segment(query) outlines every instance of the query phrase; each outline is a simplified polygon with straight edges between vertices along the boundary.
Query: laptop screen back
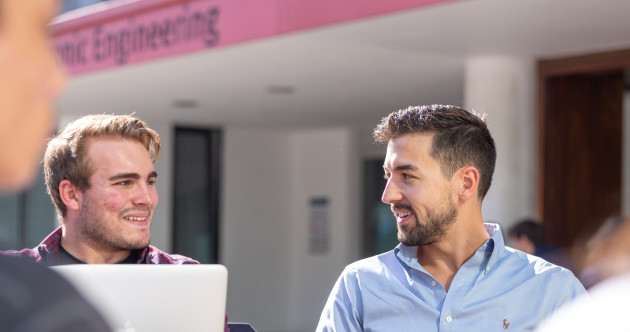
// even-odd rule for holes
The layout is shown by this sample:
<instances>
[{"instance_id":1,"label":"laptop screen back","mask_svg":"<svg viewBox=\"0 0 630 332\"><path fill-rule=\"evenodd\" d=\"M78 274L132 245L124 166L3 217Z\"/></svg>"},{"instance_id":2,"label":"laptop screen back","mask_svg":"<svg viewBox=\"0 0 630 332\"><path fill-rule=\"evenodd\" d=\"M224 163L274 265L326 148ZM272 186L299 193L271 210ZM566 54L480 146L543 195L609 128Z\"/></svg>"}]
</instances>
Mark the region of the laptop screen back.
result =
<instances>
[{"instance_id":1,"label":"laptop screen back","mask_svg":"<svg viewBox=\"0 0 630 332\"><path fill-rule=\"evenodd\" d=\"M102 313L115 332L174 331L199 331L220 332L224 331L227 284L227 269L221 265L67 265L51 267L66 278Z\"/></svg>"}]
</instances>

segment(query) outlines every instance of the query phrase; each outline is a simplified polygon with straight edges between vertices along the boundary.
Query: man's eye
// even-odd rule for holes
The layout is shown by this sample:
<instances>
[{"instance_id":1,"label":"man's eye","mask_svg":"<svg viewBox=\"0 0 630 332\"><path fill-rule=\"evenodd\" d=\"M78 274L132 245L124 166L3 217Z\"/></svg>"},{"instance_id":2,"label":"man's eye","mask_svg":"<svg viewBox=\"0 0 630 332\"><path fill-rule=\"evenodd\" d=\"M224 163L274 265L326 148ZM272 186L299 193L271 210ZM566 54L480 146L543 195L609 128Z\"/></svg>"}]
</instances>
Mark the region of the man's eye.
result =
<instances>
[{"instance_id":1,"label":"man's eye","mask_svg":"<svg viewBox=\"0 0 630 332\"><path fill-rule=\"evenodd\" d=\"M151 185L155 185L156 181L156 179L149 179L147 182L147 184Z\"/></svg>"},{"instance_id":2,"label":"man's eye","mask_svg":"<svg viewBox=\"0 0 630 332\"><path fill-rule=\"evenodd\" d=\"M408 180L412 179L412 176L408 174L404 173L403 172L402 176L404 180Z\"/></svg>"},{"instance_id":3,"label":"man's eye","mask_svg":"<svg viewBox=\"0 0 630 332\"><path fill-rule=\"evenodd\" d=\"M119 181L121 182L117 182L116 185L119 186L128 186L130 183L130 181Z\"/></svg>"}]
</instances>

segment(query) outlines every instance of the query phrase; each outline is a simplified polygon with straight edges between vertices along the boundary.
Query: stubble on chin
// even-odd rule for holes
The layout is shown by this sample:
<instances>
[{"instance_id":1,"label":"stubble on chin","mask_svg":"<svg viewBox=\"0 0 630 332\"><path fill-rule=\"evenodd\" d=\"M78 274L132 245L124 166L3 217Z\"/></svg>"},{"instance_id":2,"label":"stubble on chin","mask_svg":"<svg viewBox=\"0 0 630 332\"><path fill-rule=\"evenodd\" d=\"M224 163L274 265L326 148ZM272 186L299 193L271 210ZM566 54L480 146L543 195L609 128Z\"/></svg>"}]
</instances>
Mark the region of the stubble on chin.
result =
<instances>
[{"instance_id":1,"label":"stubble on chin","mask_svg":"<svg viewBox=\"0 0 630 332\"><path fill-rule=\"evenodd\" d=\"M428 210L426 214L423 218L424 224L420 224L417 211L413 210L414 222L413 226L398 226L398 239L400 243L406 246L425 246L439 241L444 238L448 230L455 220L457 215L457 210L455 204L450 200L446 200L446 206L438 212L434 209Z\"/></svg>"},{"instance_id":2,"label":"stubble on chin","mask_svg":"<svg viewBox=\"0 0 630 332\"><path fill-rule=\"evenodd\" d=\"M111 220L86 195L86 199L83 201L81 210L77 218L77 229L83 241L87 243L91 246L100 250L112 251L123 250L133 250L142 249L149 245L150 241L150 222L146 230L132 229L126 228L121 220ZM122 219L122 214L128 211L123 211L118 218ZM149 210L149 219L152 214Z\"/></svg>"},{"instance_id":3,"label":"stubble on chin","mask_svg":"<svg viewBox=\"0 0 630 332\"><path fill-rule=\"evenodd\" d=\"M88 242L94 247L103 250L111 251L114 250L133 250L142 249L149 245L151 239L149 231L138 233L128 233L120 229L103 228L101 223L104 221L97 219L82 220L79 230L84 241Z\"/></svg>"},{"instance_id":4,"label":"stubble on chin","mask_svg":"<svg viewBox=\"0 0 630 332\"><path fill-rule=\"evenodd\" d=\"M122 244L120 245L126 247L125 250L135 250L142 249L149 245L150 243L150 235L148 235L145 240L145 238L144 237L140 238L130 239Z\"/></svg>"}]
</instances>

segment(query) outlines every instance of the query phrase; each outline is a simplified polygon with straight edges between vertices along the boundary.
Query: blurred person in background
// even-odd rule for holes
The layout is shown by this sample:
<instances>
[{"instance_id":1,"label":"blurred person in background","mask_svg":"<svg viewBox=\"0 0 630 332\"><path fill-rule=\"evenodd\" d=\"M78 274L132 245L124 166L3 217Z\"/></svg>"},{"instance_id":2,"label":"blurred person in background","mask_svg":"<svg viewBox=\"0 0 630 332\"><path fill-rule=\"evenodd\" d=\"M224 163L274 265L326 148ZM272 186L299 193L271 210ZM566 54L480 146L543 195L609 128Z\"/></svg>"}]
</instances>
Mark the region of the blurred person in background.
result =
<instances>
[{"instance_id":1,"label":"blurred person in background","mask_svg":"<svg viewBox=\"0 0 630 332\"><path fill-rule=\"evenodd\" d=\"M543 226L532 220L527 219L518 222L509 229L508 234L509 242L513 248L524 252L528 254L535 255L542 258L541 253L544 253L546 248L542 248L545 242L545 235Z\"/></svg>"},{"instance_id":2,"label":"blurred person in background","mask_svg":"<svg viewBox=\"0 0 630 332\"><path fill-rule=\"evenodd\" d=\"M2 252L2 254L26 258L45 265L126 263L131 264L200 264L195 260L184 256L168 254L150 245L150 230L153 214L158 202L158 195L156 187L157 173L153 165L158 157L161 145L158 134L138 118L124 115L88 115L71 122L55 137L48 144L44 159L44 171L47 190L55 206L62 225L45 238L36 248Z\"/></svg>"},{"instance_id":3,"label":"blurred person in background","mask_svg":"<svg viewBox=\"0 0 630 332\"><path fill-rule=\"evenodd\" d=\"M561 266L570 270L577 275L577 269L563 248L558 246L551 245L547 243L545 230L542 224L531 219L523 219L511 227L508 232L508 243L513 248L544 259L556 265Z\"/></svg>"},{"instance_id":4,"label":"blurred person in background","mask_svg":"<svg viewBox=\"0 0 630 332\"><path fill-rule=\"evenodd\" d=\"M32 182L47 137L51 135L54 118L53 102L64 87L65 78L57 63L51 47L46 26L57 12L58 1L48 0L0 0L0 72L2 76L0 83L0 190L4 192L22 190ZM70 284L51 270L28 261L0 256L0 331L24 331L58 332L67 331L111 331L103 319L90 304L86 302Z\"/></svg>"},{"instance_id":5,"label":"blurred person in background","mask_svg":"<svg viewBox=\"0 0 630 332\"><path fill-rule=\"evenodd\" d=\"M572 331L626 331L630 329L626 317L628 310L628 300L630 296L630 218L626 216L615 216L607 219L586 245L587 249L582 277L583 282L588 288L589 296L585 296L563 307L541 325L537 331L541 332Z\"/></svg>"},{"instance_id":6,"label":"blurred person in background","mask_svg":"<svg viewBox=\"0 0 630 332\"><path fill-rule=\"evenodd\" d=\"M430 331L441 330L464 331L530 330L560 306L586 291L570 271L506 246L499 225L484 223L481 210L482 201L490 187L496 159L496 147L483 117L455 106L431 105L411 107L394 112L385 117L373 132L376 141L388 144L384 167L386 186L382 196L383 202L389 204L397 221L399 245L391 251L347 265L334 286L321 315L317 331Z\"/></svg>"}]
</instances>

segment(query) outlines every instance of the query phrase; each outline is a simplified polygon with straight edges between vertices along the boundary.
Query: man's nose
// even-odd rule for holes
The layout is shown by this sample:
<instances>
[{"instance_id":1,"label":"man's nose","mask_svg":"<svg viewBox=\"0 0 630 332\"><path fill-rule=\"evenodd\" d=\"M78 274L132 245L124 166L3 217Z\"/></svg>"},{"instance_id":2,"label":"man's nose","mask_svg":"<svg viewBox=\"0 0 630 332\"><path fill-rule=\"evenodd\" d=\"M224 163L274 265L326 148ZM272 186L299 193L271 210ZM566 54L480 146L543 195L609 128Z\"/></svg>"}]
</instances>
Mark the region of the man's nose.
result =
<instances>
[{"instance_id":1,"label":"man's nose","mask_svg":"<svg viewBox=\"0 0 630 332\"><path fill-rule=\"evenodd\" d=\"M155 187L146 184L138 186L138 190L135 196L134 204L138 205L153 206L157 201L157 192Z\"/></svg>"},{"instance_id":2,"label":"man's nose","mask_svg":"<svg viewBox=\"0 0 630 332\"><path fill-rule=\"evenodd\" d=\"M391 179L392 178L388 179L384 190L381 199L383 203L390 204L402 200L402 194L400 190L393 180Z\"/></svg>"}]
</instances>

